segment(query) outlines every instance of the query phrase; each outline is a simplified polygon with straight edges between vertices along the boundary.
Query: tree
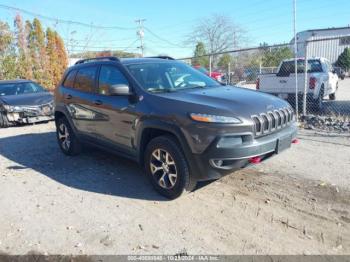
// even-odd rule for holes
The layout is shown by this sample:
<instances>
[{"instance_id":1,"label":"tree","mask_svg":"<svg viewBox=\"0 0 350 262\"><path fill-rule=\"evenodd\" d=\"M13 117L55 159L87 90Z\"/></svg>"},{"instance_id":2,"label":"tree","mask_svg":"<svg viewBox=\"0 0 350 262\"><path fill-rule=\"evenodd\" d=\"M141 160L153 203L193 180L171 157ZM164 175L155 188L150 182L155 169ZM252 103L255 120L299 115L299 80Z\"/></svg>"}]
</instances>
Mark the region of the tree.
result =
<instances>
[{"instance_id":1,"label":"tree","mask_svg":"<svg viewBox=\"0 0 350 262\"><path fill-rule=\"evenodd\" d=\"M17 78L18 72L17 74L16 60L16 56L13 35L8 24L0 21L0 79L10 79Z\"/></svg>"},{"instance_id":2,"label":"tree","mask_svg":"<svg viewBox=\"0 0 350 262\"><path fill-rule=\"evenodd\" d=\"M54 86L56 86L60 80L61 77L66 69L68 65L68 58L67 53L65 48L64 43L62 39L56 31L55 33L55 42L56 46L55 46L57 54L58 58L59 56L58 68L57 66L58 71L57 76L54 80Z\"/></svg>"},{"instance_id":3,"label":"tree","mask_svg":"<svg viewBox=\"0 0 350 262\"><path fill-rule=\"evenodd\" d=\"M233 62L233 57L229 54L223 54L219 59L218 66L224 69L227 69L229 64L233 64L234 60Z\"/></svg>"},{"instance_id":4,"label":"tree","mask_svg":"<svg viewBox=\"0 0 350 262\"><path fill-rule=\"evenodd\" d=\"M192 65L194 66L198 65L206 67L208 67L209 62L208 57L205 57L206 53L205 47L203 42L198 42L195 49L194 54L195 59L192 59Z\"/></svg>"},{"instance_id":5,"label":"tree","mask_svg":"<svg viewBox=\"0 0 350 262\"><path fill-rule=\"evenodd\" d=\"M31 63L30 58L28 52L28 46L27 39L26 30L24 27L22 17L18 14L17 13L14 20L15 36L17 52L18 59L17 60L17 68L19 76L19 77L27 79L31 79L32 77Z\"/></svg>"},{"instance_id":6,"label":"tree","mask_svg":"<svg viewBox=\"0 0 350 262\"><path fill-rule=\"evenodd\" d=\"M32 24L28 21L26 23L29 29L28 41L29 43L29 50L32 62L33 78L39 83L45 86L50 84L49 80L46 73L46 55L45 34L42 27L40 21L35 17Z\"/></svg>"},{"instance_id":7,"label":"tree","mask_svg":"<svg viewBox=\"0 0 350 262\"><path fill-rule=\"evenodd\" d=\"M262 60L262 66L267 67L277 67L280 63L282 60L291 58L293 57L293 53L289 47L278 47L272 48L262 47L263 53L261 60Z\"/></svg>"},{"instance_id":8,"label":"tree","mask_svg":"<svg viewBox=\"0 0 350 262\"><path fill-rule=\"evenodd\" d=\"M53 31L49 28L47 28L46 33L46 48L47 64L47 68L46 73L48 74L47 79L47 85L49 88L54 87L55 84L57 80L60 76L59 77L60 72L59 65L59 59L58 54L56 48L56 41L55 32Z\"/></svg>"},{"instance_id":9,"label":"tree","mask_svg":"<svg viewBox=\"0 0 350 262\"><path fill-rule=\"evenodd\" d=\"M207 48L207 52L212 53L217 53L229 50L230 49L235 49L242 45L244 41L245 37L245 31L241 27L234 23L230 17L222 15L214 14L212 16L204 18L198 21L197 25L193 29L190 35L186 41L190 43L195 43L202 42L205 46ZM216 61L218 57L214 56L213 57L214 64Z\"/></svg>"},{"instance_id":10,"label":"tree","mask_svg":"<svg viewBox=\"0 0 350 262\"><path fill-rule=\"evenodd\" d=\"M63 74L68 64L68 59L63 40L58 33L49 28L45 32L39 20L34 18L33 22L27 20L24 25L21 15L17 14L14 19L14 31L12 32L8 24L0 21L0 79L7 79L24 78L36 81L49 89L53 88L59 81Z\"/></svg>"},{"instance_id":11,"label":"tree","mask_svg":"<svg viewBox=\"0 0 350 262\"><path fill-rule=\"evenodd\" d=\"M350 66L350 50L347 46L342 53L339 56L336 62L336 66L340 67L345 70L349 70Z\"/></svg>"}]
</instances>

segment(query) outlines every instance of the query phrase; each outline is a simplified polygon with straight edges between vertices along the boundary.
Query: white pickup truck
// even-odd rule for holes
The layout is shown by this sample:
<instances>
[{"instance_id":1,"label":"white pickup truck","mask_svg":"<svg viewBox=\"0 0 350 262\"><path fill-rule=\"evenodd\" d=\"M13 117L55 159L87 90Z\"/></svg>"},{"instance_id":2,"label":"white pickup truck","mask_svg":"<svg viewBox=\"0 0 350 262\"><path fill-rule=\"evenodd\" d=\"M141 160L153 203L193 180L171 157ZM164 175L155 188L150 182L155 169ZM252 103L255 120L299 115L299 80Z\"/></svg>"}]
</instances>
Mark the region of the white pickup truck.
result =
<instances>
[{"instance_id":1,"label":"white pickup truck","mask_svg":"<svg viewBox=\"0 0 350 262\"><path fill-rule=\"evenodd\" d=\"M338 77L331 64L326 58L314 58L308 59L307 74L307 88L306 90L308 103L313 103L313 108L318 110L322 109L323 100L325 96L328 96L330 100L335 100L338 87ZM277 74L265 74L259 75L256 85L256 89L266 93L269 93L278 96L295 104L295 95L296 91L295 86L295 59L289 59L281 62L278 68ZM299 102L303 102L303 98L305 83L305 73L304 75L305 59L297 59L298 95Z\"/></svg>"}]
</instances>

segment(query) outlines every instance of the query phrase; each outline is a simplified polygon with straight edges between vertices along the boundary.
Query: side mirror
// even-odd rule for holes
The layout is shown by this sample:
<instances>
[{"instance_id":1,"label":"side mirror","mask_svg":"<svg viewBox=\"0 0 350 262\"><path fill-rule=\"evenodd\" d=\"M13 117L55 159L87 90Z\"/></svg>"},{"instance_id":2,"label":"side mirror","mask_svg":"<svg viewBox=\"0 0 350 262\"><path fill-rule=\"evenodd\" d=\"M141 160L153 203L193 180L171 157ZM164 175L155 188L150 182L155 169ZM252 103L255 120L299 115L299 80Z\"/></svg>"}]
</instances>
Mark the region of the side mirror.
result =
<instances>
[{"instance_id":1,"label":"side mirror","mask_svg":"<svg viewBox=\"0 0 350 262\"><path fill-rule=\"evenodd\" d=\"M114 85L111 85L109 88L109 95L114 96L123 96L130 95L130 89L128 85L124 84L118 84Z\"/></svg>"}]
</instances>

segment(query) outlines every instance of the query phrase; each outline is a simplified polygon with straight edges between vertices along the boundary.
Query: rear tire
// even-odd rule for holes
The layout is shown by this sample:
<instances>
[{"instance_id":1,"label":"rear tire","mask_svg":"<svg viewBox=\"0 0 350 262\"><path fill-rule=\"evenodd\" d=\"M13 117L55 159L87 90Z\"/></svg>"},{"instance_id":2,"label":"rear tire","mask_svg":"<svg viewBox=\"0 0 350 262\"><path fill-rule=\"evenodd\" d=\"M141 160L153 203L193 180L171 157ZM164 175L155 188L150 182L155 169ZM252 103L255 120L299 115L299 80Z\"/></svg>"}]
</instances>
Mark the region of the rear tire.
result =
<instances>
[{"instance_id":1,"label":"rear tire","mask_svg":"<svg viewBox=\"0 0 350 262\"><path fill-rule=\"evenodd\" d=\"M0 112L0 128L6 128L10 126L10 122L8 120L6 113L2 112Z\"/></svg>"},{"instance_id":2,"label":"rear tire","mask_svg":"<svg viewBox=\"0 0 350 262\"><path fill-rule=\"evenodd\" d=\"M56 135L59 146L61 150L64 154L72 156L75 155L79 154L81 151L81 146L73 130L68 121L65 117L60 117L56 122Z\"/></svg>"},{"instance_id":3,"label":"rear tire","mask_svg":"<svg viewBox=\"0 0 350 262\"><path fill-rule=\"evenodd\" d=\"M322 85L320 90L318 98L315 101L315 111L320 112L318 111L322 111L323 107L324 91L324 86Z\"/></svg>"},{"instance_id":4,"label":"rear tire","mask_svg":"<svg viewBox=\"0 0 350 262\"><path fill-rule=\"evenodd\" d=\"M329 95L329 99L334 101L335 99L336 101L336 94L334 93Z\"/></svg>"},{"instance_id":5,"label":"rear tire","mask_svg":"<svg viewBox=\"0 0 350 262\"><path fill-rule=\"evenodd\" d=\"M170 136L161 136L155 138L149 142L145 151L145 169L150 180L156 191L157 191L162 195L170 199L174 199L179 197L185 192L191 192L196 186L197 182L190 174L190 169L184 154L181 148L174 137Z\"/></svg>"}]
</instances>

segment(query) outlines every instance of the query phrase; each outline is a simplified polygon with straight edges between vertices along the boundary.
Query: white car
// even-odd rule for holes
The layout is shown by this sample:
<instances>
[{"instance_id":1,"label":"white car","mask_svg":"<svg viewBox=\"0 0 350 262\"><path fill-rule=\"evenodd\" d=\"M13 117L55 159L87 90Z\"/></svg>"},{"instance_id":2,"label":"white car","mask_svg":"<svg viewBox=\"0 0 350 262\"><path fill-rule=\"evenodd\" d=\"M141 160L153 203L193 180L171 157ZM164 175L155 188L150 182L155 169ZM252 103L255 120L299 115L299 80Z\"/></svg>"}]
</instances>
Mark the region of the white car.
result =
<instances>
[{"instance_id":1,"label":"white car","mask_svg":"<svg viewBox=\"0 0 350 262\"><path fill-rule=\"evenodd\" d=\"M314 108L319 110L322 109L322 102L324 97L328 96L330 100L335 100L338 87L338 77L331 64L326 58L313 58L308 59L307 78L307 86L306 91L307 97L307 101L313 103ZM289 101L294 102L296 90L295 87L295 59L289 59L281 62L277 74L265 74L259 75L256 88L263 92L272 94ZM301 58L297 60L298 94L299 101L302 101L305 87L305 76L304 69L306 60Z\"/></svg>"}]
</instances>

